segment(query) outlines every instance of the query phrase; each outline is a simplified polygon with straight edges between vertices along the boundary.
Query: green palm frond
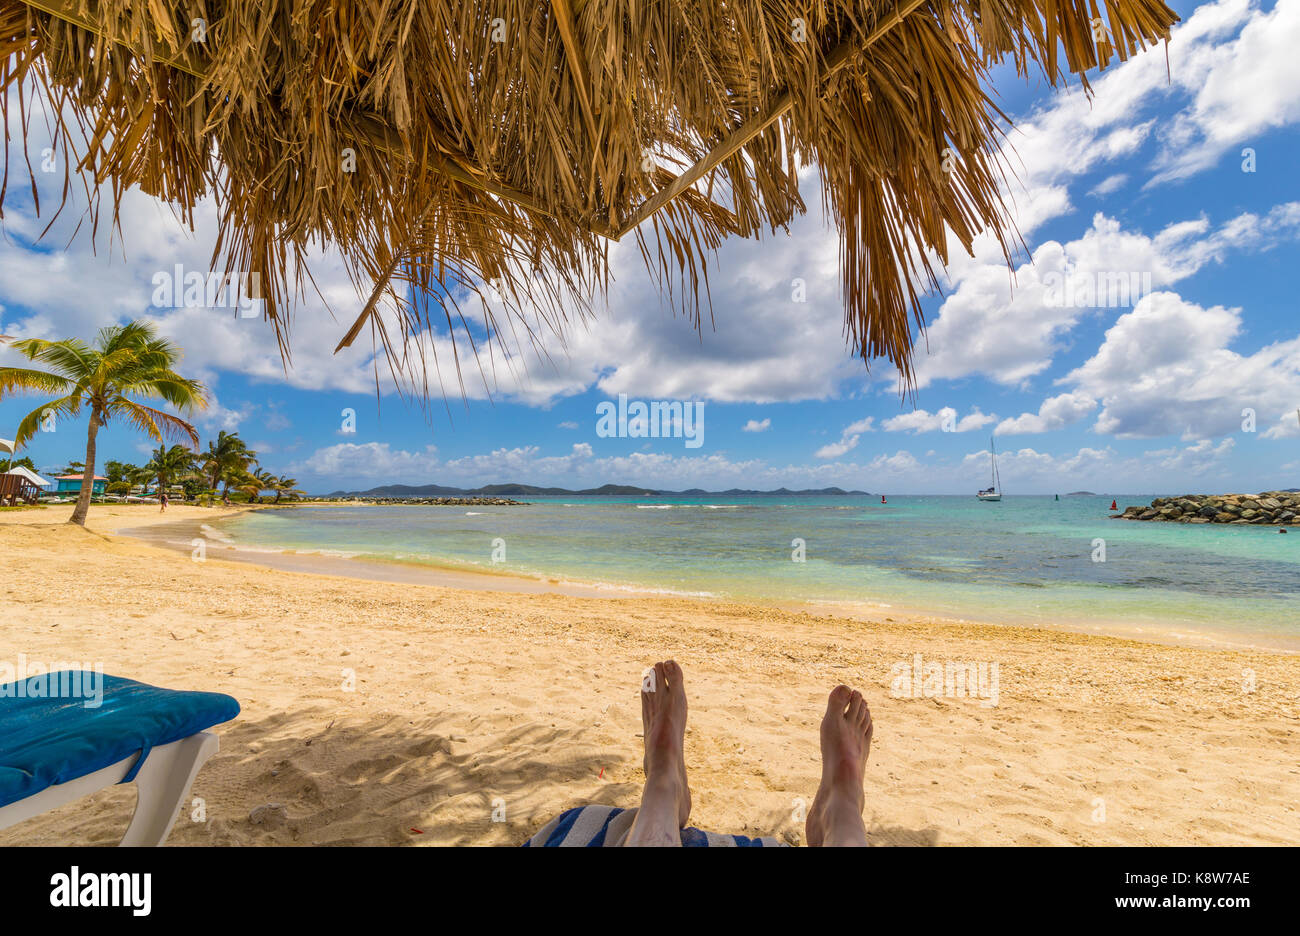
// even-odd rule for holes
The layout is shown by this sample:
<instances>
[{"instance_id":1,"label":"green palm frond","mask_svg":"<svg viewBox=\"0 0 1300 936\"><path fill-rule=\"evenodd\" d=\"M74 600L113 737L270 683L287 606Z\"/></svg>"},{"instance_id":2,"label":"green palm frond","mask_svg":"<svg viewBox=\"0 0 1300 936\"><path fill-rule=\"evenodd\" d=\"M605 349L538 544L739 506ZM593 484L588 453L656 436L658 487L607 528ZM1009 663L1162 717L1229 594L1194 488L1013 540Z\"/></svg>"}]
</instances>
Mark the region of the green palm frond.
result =
<instances>
[{"instance_id":1,"label":"green palm frond","mask_svg":"<svg viewBox=\"0 0 1300 936\"><path fill-rule=\"evenodd\" d=\"M199 440L198 433L192 425L171 414L125 398L118 398L110 403L106 411L106 416L120 415L155 440L161 441L166 438L187 439L197 448Z\"/></svg>"},{"instance_id":2,"label":"green palm frond","mask_svg":"<svg viewBox=\"0 0 1300 936\"><path fill-rule=\"evenodd\" d=\"M49 365L71 380L83 380L93 374L97 367L98 354L83 342L74 338L55 342L44 339L26 339L13 342L12 347L30 360Z\"/></svg>"},{"instance_id":3,"label":"green palm frond","mask_svg":"<svg viewBox=\"0 0 1300 936\"><path fill-rule=\"evenodd\" d=\"M65 377L39 370L9 367L0 367L0 400L14 391L21 393L67 393L73 386L72 381Z\"/></svg>"}]
</instances>

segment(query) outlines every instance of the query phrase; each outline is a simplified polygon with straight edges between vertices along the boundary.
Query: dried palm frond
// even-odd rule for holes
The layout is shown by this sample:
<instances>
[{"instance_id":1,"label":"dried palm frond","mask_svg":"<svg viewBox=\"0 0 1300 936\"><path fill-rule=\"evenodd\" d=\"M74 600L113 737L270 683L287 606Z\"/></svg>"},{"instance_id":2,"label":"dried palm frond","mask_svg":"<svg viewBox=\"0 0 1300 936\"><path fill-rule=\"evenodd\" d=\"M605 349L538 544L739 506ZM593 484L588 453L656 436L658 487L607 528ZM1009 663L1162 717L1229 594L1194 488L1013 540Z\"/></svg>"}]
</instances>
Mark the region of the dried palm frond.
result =
<instances>
[{"instance_id":1,"label":"dried palm frond","mask_svg":"<svg viewBox=\"0 0 1300 936\"><path fill-rule=\"evenodd\" d=\"M608 283L608 240L634 231L647 265L673 301L698 322L708 257L725 237L774 231L805 210L796 170L811 162L819 167L827 213L840 232L846 335L864 360L885 356L911 381L914 328L923 326L919 297L937 284L929 257L946 264L949 232L966 250L981 231L992 232L1010 261L1016 236L1003 202L999 143L1007 122L986 92L989 67L1009 59L1022 76L1037 69L1052 85L1167 38L1177 16L1160 0L1106 0L1104 20L1095 0L496 0L476 5L411 0L0 0L0 99L6 119L16 105L25 139L33 94L44 96L47 114L72 116L51 129L85 188L92 231L101 219L96 186L107 181L114 204L130 186L173 203L190 225L196 201L212 193L221 214L212 265L260 275L266 311L288 360L288 306L303 289L309 252L330 245L342 255L366 304L339 347L374 326L396 369L413 360L406 349L440 314L448 329L497 336L514 326L562 332L571 317L584 318ZM504 299L506 321L465 322L457 304L490 280ZM401 334L390 336L374 312L385 298L398 303Z\"/></svg>"}]
</instances>

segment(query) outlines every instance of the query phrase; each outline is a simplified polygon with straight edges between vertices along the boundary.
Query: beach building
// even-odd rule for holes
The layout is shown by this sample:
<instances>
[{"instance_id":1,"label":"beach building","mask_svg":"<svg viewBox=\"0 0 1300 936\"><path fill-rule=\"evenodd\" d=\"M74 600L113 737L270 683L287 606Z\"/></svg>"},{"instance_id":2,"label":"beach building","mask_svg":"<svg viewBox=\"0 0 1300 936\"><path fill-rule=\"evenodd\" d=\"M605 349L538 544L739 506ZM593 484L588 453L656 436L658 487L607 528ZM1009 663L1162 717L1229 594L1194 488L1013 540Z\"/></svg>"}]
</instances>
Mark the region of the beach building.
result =
<instances>
[{"instance_id":1,"label":"beach building","mask_svg":"<svg viewBox=\"0 0 1300 936\"><path fill-rule=\"evenodd\" d=\"M68 474L55 477L56 487L54 493L58 495L70 494L75 495L80 493L83 480L83 476L79 474ZM104 494L108 483L109 478L96 475L92 483L92 495L98 495Z\"/></svg>"},{"instance_id":2,"label":"beach building","mask_svg":"<svg viewBox=\"0 0 1300 936\"><path fill-rule=\"evenodd\" d=\"M0 506L14 506L21 503L34 504L44 489L52 483L23 466L18 466L0 475Z\"/></svg>"}]
</instances>

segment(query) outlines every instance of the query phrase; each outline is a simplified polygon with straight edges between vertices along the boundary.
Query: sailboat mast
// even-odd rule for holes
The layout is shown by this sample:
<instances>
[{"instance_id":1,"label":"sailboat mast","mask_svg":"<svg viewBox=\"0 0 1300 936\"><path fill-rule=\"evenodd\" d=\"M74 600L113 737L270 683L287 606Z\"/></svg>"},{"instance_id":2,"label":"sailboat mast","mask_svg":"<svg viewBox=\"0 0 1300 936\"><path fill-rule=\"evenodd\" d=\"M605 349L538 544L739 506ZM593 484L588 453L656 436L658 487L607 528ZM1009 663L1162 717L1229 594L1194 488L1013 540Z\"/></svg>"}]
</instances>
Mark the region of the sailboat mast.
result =
<instances>
[{"instance_id":1,"label":"sailboat mast","mask_svg":"<svg viewBox=\"0 0 1300 936\"><path fill-rule=\"evenodd\" d=\"M1001 492L999 471L997 467L995 439L992 436L990 440L992 479L994 488L999 494Z\"/></svg>"}]
</instances>

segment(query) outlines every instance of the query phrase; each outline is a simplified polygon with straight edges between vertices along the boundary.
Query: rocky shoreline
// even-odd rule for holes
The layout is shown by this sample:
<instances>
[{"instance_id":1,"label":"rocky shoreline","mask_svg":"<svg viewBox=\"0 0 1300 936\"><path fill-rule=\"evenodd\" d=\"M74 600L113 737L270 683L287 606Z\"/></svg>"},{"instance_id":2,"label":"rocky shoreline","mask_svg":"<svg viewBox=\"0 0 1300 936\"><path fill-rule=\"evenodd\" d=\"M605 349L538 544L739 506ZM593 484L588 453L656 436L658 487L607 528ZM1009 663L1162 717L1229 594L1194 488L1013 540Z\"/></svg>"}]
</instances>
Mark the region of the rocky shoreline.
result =
<instances>
[{"instance_id":1,"label":"rocky shoreline","mask_svg":"<svg viewBox=\"0 0 1300 936\"><path fill-rule=\"evenodd\" d=\"M460 497L441 496L437 497L362 497L324 498L316 500L304 500L304 504L324 504L411 505L466 506L528 506L530 502L524 502L502 497Z\"/></svg>"},{"instance_id":2,"label":"rocky shoreline","mask_svg":"<svg viewBox=\"0 0 1300 936\"><path fill-rule=\"evenodd\" d=\"M1188 523L1217 523L1295 525L1300 514L1300 493L1281 491L1270 491L1258 494L1188 495L1153 500L1149 507L1135 506L1126 507L1122 513L1112 514L1112 518L1149 521L1162 521Z\"/></svg>"}]
</instances>

